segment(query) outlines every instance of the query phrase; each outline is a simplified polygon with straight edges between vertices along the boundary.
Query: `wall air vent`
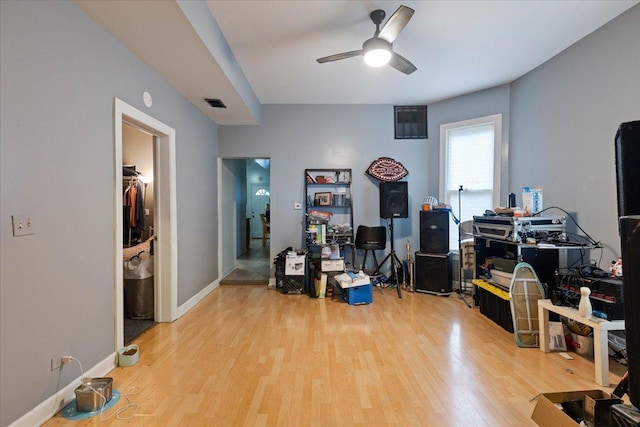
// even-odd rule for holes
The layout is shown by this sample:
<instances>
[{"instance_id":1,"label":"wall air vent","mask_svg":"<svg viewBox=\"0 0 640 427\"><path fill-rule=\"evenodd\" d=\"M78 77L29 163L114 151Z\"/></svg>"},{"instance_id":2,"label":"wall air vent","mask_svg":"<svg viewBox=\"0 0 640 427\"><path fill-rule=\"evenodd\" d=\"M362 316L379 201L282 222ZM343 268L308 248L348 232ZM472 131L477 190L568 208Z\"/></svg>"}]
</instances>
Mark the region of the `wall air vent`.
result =
<instances>
[{"instance_id":1,"label":"wall air vent","mask_svg":"<svg viewBox=\"0 0 640 427\"><path fill-rule=\"evenodd\" d=\"M395 130L395 139L428 139L427 126L427 108L426 104L421 106L394 106Z\"/></svg>"},{"instance_id":2,"label":"wall air vent","mask_svg":"<svg viewBox=\"0 0 640 427\"><path fill-rule=\"evenodd\" d=\"M211 107L218 108L226 108L225 104L219 99L215 99L205 98L205 100Z\"/></svg>"}]
</instances>

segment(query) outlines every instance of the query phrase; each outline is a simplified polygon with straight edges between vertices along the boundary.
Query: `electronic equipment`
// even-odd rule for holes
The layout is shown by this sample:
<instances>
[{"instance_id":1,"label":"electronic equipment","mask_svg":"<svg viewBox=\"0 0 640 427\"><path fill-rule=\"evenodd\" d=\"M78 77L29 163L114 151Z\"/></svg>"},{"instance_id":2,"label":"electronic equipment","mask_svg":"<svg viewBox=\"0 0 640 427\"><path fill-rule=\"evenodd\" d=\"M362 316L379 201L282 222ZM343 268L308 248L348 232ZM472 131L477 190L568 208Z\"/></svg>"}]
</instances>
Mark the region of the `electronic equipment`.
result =
<instances>
[{"instance_id":1,"label":"electronic equipment","mask_svg":"<svg viewBox=\"0 0 640 427\"><path fill-rule=\"evenodd\" d=\"M532 238L537 241L543 241L556 240L561 242L566 240L566 216L512 217L495 215L497 216L473 216L473 226L474 234L485 237L515 242L526 242L527 239Z\"/></svg>"},{"instance_id":2,"label":"electronic equipment","mask_svg":"<svg viewBox=\"0 0 640 427\"><path fill-rule=\"evenodd\" d=\"M380 218L408 218L408 185L407 181L382 181L379 186L380 194Z\"/></svg>"},{"instance_id":3,"label":"electronic equipment","mask_svg":"<svg viewBox=\"0 0 640 427\"><path fill-rule=\"evenodd\" d=\"M448 210L432 210L430 211L420 211L420 251L431 253L449 253L449 216L450 214Z\"/></svg>"},{"instance_id":4,"label":"electronic equipment","mask_svg":"<svg viewBox=\"0 0 640 427\"><path fill-rule=\"evenodd\" d=\"M418 292L436 294L438 295L452 293L452 260L451 253L440 254L436 254L420 252L415 252L415 291Z\"/></svg>"},{"instance_id":5,"label":"electronic equipment","mask_svg":"<svg viewBox=\"0 0 640 427\"><path fill-rule=\"evenodd\" d=\"M556 295L552 295L553 304L571 306L577 308L581 296L580 287L587 287L592 291L589 297L594 312L602 313L607 320L622 320L625 318L624 313L624 288L622 280L609 277L596 277L585 275L588 270L584 268L577 268L567 272L556 271L556 285L555 289ZM597 275L598 270L595 270Z\"/></svg>"}]
</instances>

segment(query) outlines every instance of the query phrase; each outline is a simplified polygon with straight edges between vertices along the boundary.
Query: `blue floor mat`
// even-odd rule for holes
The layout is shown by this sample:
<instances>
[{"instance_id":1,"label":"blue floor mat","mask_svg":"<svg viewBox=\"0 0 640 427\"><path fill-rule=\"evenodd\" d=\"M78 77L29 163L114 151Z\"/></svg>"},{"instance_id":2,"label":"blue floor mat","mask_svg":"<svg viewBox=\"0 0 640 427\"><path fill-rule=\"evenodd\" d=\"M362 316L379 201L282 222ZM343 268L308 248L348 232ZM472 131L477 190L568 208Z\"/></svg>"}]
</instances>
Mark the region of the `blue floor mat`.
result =
<instances>
[{"instance_id":1,"label":"blue floor mat","mask_svg":"<svg viewBox=\"0 0 640 427\"><path fill-rule=\"evenodd\" d=\"M116 388L112 392L112 397L110 401L105 405L103 409L91 412L81 412L77 411L76 404L76 399L73 399L70 403L66 405L62 411L63 417L68 420L81 420L89 418L98 415L107 411L111 408L120 400L121 394Z\"/></svg>"}]
</instances>

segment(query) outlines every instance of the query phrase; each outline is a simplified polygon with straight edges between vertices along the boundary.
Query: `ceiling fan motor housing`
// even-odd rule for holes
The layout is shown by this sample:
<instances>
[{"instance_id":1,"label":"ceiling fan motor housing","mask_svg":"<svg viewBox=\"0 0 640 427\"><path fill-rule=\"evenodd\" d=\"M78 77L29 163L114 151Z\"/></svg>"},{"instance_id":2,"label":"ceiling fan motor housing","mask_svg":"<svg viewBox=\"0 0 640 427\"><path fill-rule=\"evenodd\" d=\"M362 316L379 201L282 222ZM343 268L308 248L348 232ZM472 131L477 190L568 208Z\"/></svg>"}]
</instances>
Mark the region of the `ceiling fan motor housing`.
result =
<instances>
[{"instance_id":1,"label":"ceiling fan motor housing","mask_svg":"<svg viewBox=\"0 0 640 427\"><path fill-rule=\"evenodd\" d=\"M386 15L384 11L385 10L377 9L379 10L375 10L370 13L370 18L375 25L378 26L381 24L384 19Z\"/></svg>"},{"instance_id":2,"label":"ceiling fan motor housing","mask_svg":"<svg viewBox=\"0 0 640 427\"><path fill-rule=\"evenodd\" d=\"M391 57L392 48L392 44L378 37L373 37L363 42L363 49L364 61L369 65L373 67L379 67L388 63Z\"/></svg>"},{"instance_id":3,"label":"ceiling fan motor housing","mask_svg":"<svg viewBox=\"0 0 640 427\"><path fill-rule=\"evenodd\" d=\"M392 50L392 44L381 38L377 37L373 37L363 42L363 50L365 53L372 50L378 49L382 49L390 51Z\"/></svg>"}]
</instances>

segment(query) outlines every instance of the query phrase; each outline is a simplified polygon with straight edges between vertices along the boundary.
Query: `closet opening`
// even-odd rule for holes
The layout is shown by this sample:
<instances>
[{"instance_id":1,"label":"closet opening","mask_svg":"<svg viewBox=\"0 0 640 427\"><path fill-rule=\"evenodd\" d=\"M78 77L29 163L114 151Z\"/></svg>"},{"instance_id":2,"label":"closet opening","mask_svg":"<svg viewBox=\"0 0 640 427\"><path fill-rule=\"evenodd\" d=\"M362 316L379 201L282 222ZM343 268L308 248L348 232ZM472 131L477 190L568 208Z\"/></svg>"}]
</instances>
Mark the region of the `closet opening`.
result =
<instances>
[{"instance_id":1,"label":"closet opening","mask_svg":"<svg viewBox=\"0 0 640 427\"><path fill-rule=\"evenodd\" d=\"M124 121L122 125L123 143L122 149L123 225L123 298L124 344L127 345L144 332L155 325L155 288L154 241L154 163L156 144L155 135Z\"/></svg>"},{"instance_id":2,"label":"closet opening","mask_svg":"<svg viewBox=\"0 0 640 427\"><path fill-rule=\"evenodd\" d=\"M171 322L178 317L177 298L177 223L175 157L175 130L115 97L114 102L114 133L115 137L114 176L114 246L115 350L121 349L125 342L125 317L144 317L147 322ZM131 132L144 134L146 155L131 156L127 140ZM125 302L125 268L132 270L138 269L138 276L129 276L127 271L127 279L134 280L132 288L128 290ZM131 294L140 293L146 298L133 298L134 304L129 307ZM128 192L125 199L125 190L135 188L135 194ZM133 204L136 208L132 214Z\"/></svg>"}]
</instances>

